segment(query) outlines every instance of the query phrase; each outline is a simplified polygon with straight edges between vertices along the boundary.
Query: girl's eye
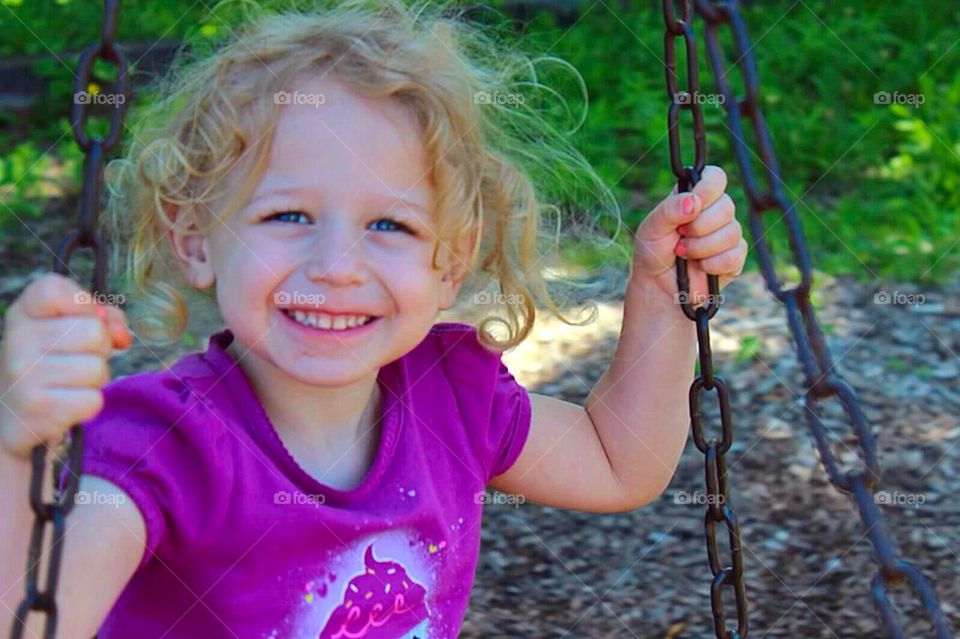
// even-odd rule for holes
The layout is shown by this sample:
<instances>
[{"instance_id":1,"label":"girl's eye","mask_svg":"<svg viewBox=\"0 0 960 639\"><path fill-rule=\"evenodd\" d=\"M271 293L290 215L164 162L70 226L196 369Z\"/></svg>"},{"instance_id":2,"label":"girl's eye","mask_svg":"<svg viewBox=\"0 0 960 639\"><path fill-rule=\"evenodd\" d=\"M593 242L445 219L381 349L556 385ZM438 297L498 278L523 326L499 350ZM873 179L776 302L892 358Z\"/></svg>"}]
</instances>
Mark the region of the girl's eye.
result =
<instances>
[{"instance_id":1,"label":"girl's eye","mask_svg":"<svg viewBox=\"0 0 960 639\"><path fill-rule=\"evenodd\" d=\"M417 233L409 226L398 220L388 217L383 217L370 224L374 227L373 230L390 230L397 229L408 233L412 235L417 235Z\"/></svg>"},{"instance_id":2,"label":"girl's eye","mask_svg":"<svg viewBox=\"0 0 960 639\"><path fill-rule=\"evenodd\" d=\"M385 231L398 230L414 235L418 235L410 226L398 220L388 217L382 217L371 223L372 230L383 230ZM301 211L289 210L279 211L267 215L264 219L264 221L278 220L283 221L289 220L291 215L295 219L298 217L303 218L308 224L310 221L310 217Z\"/></svg>"},{"instance_id":3,"label":"girl's eye","mask_svg":"<svg viewBox=\"0 0 960 639\"><path fill-rule=\"evenodd\" d=\"M309 221L309 218L303 213L299 211L285 210L287 211L280 211L270 214L264 218L264 221L267 221L280 218L282 216L300 216Z\"/></svg>"}]
</instances>

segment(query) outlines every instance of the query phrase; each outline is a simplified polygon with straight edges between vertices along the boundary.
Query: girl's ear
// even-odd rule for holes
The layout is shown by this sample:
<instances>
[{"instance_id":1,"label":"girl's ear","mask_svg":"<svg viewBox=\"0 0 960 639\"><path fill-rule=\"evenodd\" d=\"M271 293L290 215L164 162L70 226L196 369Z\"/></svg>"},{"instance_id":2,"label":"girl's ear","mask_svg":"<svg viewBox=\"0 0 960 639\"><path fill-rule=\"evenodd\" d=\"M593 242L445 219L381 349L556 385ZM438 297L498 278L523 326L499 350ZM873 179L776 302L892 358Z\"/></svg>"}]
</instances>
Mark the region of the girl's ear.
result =
<instances>
[{"instance_id":1,"label":"girl's ear","mask_svg":"<svg viewBox=\"0 0 960 639\"><path fill-rule=\"evenodd\" d=\"M478 230L475 226L470 232L461 236L455 249L450 252L450 262L441 279L441 300L440 309L450 308L456 300L457 295L467 273L470 257L477 238Z\"/></svg>"},{"instance_id":2,"label":"girl's ear","mask_svg":"<svg viewBox=\"0 0 960 639\"><path fill-rule=\"evenodd\" d=\"M173 224L173 228L167 231L167 236L176 261L186 281L193 287L199 289L205 289L212 285L215 280L215 275L209 259L209 242L206 236L199 230L192 210L181 211L173 205L168 205L165 209L169 219Z\"/></svg>"}]
</instances>

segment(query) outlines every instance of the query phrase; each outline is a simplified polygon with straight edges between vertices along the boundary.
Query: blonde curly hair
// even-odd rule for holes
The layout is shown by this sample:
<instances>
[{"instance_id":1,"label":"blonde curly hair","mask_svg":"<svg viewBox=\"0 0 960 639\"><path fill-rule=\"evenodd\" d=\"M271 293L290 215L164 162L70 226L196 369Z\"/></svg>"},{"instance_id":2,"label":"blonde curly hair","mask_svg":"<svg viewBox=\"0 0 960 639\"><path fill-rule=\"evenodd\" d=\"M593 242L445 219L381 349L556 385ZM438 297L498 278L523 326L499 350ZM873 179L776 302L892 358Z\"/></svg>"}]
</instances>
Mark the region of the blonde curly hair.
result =
<instances>
[{"instance_id":1,"label":"blonde curly hair","mask_svg":"<svg viewBox=\"0 0 960 639\"><path fill-rule=\"evenodd\" d=\"M130 312L131 326L148 342L167 345L178 341L188 323L188 305L182 293L185 285L165 237L174 224L174 209L214 211L213 221L226 219L243 205L265 169L280 104L267 98L287 89L303 71L325 70L363 97L394 98L415 111L437 191L438 243L434 246L433 265L436 269L439 242L456 247L460 238L477 230L459 299L494 300L503 313L480 313L477 336L488 349L503 351L520 343L531 331L538 303L570 326L592 322L597 310L593 304L585 320L573 320L555 303L543 275L555 265L564 214L559 205L586 198L592 203L576 222L578 238L595 237L613 249L622 218L616 200L587 161L543 115L526 102L532 88L558 94L539 82L534 65L547 61L570 67L583 87L579 73L559 58L544 56L535 60L498 34L497 25L477 27L436 2L408 5L398 0L349 0L314 4L313 9L255 10L223 41L205 47L187 40L168 71L147 88L154 98L131 114L132 132L120 158L108 164L107 222L114 237L113 267L125 265L122 286L142 301ZM595 231L600 214L614 215L614 238ZM541 219L548 213L556 214L556 229L545 232ZM236 170L242 177L240 189L222 177ZM470 315L489 305L476 303L457 310ZM505 336L497 337L494 324L505 328ZM552 278L576 287L572 279ZM493 284L499 292L484 292Z\"/></svg>"}]
</instances>

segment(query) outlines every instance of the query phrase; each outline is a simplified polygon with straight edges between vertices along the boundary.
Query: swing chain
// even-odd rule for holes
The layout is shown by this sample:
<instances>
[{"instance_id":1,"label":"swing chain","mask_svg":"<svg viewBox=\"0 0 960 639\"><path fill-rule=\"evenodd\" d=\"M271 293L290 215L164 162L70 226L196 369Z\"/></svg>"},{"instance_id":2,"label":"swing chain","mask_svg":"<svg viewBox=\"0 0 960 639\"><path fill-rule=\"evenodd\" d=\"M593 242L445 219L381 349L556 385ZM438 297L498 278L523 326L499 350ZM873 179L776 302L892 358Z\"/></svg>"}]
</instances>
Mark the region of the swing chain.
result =
<instances>
[{"instance_id":1,"label":"swing chain","mask_svg":"<svg viewBox=\"0 0 960 639\"><path fill-rule=\"evenodd\" d=\"M829 353L809 299L811 272L805 241L793 205L781 194L779 169L758 101L758 79L747 33L735 0L695 0L697 10L705 19L707 49L718 90L722 94L734 151L750 205L749 224L767 289L784 304L806 380L805 414L831 481L841 492L852 493L882 567L872 581L872 592L889 637L903 637L884 585L909 581L922 601L939 639L951 636L933 588L922 574L908 562L898 558L872 494L880 475L872 437L854 391L833 370ZM686 260L677 257L678 286L683 313L697 324L701 372L691 387L689 397L693 437L698 449L704 454L708 500L705 523L709 564L714 575L710 593L717 637L746 639L747 619L739 530L735 515L729 507L724 454L732 444L728 389L722 379L713 376L708 321L718 311L717 276L708 276L709 305L695 308L689 302ZM92 248L95 256L92 293L104 291L106 274L106 244L96 231L105 154L120 138L129 82L126 57L113 41L119 0L105 0L100 40L81 52L73 94L72 125L74 138L84 153L84 177L77 227L63 241L54 259L54 272L67 275L70 255L75 248ZM11 638L21 639L29 612L36 609L47 615L43 639L55 638L57 619L56 593L66 517L72 509L79 481L83 429L75 424L65 438L66 462L53 463L54 502L42 502L42 480L46 454L42 444L33 449L30 501L35 517L29 551L25 598L18 607ZM698 182L705 163L705 136L698 92L696 48L691 26L692 0L681 0L681 18L676 18L672 0L663 0L666 31L664 40L671 166L678 179L678 192L687 192ZM816 400L838 396L858 435L868 472L842 474L829 448L826 430L815 410ZM114 63L118 69L114 94L125 98L114 102L109 133L102 139L86 135L89 102L76 98L90 86L92 66L97 58ZM774 267L771 247L765 241L761 213L772 208L780 209L787 222L789 242L801 280L793 289L783 290ZM745 85L745 97L735 100L725 77L724 60L715 34L717 24L727 24L731 28ZM704 440L699 409L699 391L717 389L723 439ZM768 191L759 193L750 163L750 150L743 141L741 115L751 121L768 181ZM693 111L695 164L682 166L678 125L680 108ZM45 592L37 589L41 546L47 522L53 522L53 533ZM733 584L737 601L738 630L726 631L721 586ZM675 68L675 37L683 37L686 49L688 90L678 92ZM721 520L727 525L732 564L721 568L714 527Z\"/></svg>"},{"instance_id":2,"label":"swing chain","mask_svg":"<svg viewBox=\"0 0 960 639\"><path fill-rule=\"evenodd\" d=\"M700 370L689 390L689 404L692 436L697 449L704 455L707 508L703 519L709 566L713 576L711 584L711 604L715 634L718 639L746 639L748 632L747 601L744 582L740 534L737 518L730 505L725 457L733 442L733 429L730 412L729 389L723 379L714 376L708 321L718 312L720 299L718 276L707 276L709 294L705 306L694 307L690 296L687 260L677 256L678 301L686 317L696 323ZM691 25L693 14L692 0L681 0L679 19L674 9L674 0L663 0L664 32L664 53L668 107L667 115L671 169L678 179L678 193L690 191L699 181L706 162L706 143L697 72L696 42ZM699 398L704 391L716 390L720 413L722 439L705 439ZM679 115L682 108L692 112L695 159L693 166L684 166L681 161ZM722 595L724 586L732 586L736 601L737 631L728 631ZM685 90L679 90L676 69L676 38L682 38L685 49L687 86ZM716 528L718 521L727 527L731 564L722 566Z\"/></svg>"},{"instance_id":3,"label":"swing chain","mask_svg":"<svg viewBox=\"0 0 960 639\"><path fill-rule=\"evenodd\" d=\"M95 300L104 291L106 275L106 244L97 231L104 160L105 155L121 137L125 104L129 94L126 57L114 42L114 36L119 0L104 0L104 13L99 42L90 45L82 51L79 57L72 98L71 116L73 137L84 154L82 190L76 227L63 239L54 257L53 270L62 276L70 273L68 265L74 248L93 248L94 261L91 291ZM29 500L35 516L28 552L25 597L18 606L10 635L12 639L21 639L30 611L39 611L46 614L43 639L55 639L58 620L56 597L65 531L65 522L74 505L80 477L83 440L81 425L72 426L59 447L52 465L53 499L49 504L43 501L43 479L46 462L45 444L37 445L32 451L32 468ZM113 89L114 99L107 105L112 109L109 132L105 138L87 136L86 129L96 92L91 92L93 63L98 59L111 62L117 66L117 79ZM38 589L42 546L48 523L52 523L53 529L44 591Z\"/></svg>"},{"instance_id":4,"label":"swing chain","mask_svg":"<svg viewBox=\"0 0 960 639\"><path fill-rule=\"evenodd\" d=\"M914 566L898 557L875 502L874 491L881 474L877 460L873 436L854 391L836 371L810 301L811 275L810 261L802 228L793 205L782 193L779 167L760 106L758 75L750 41L736 0L695 0L697 12L706 20L705 43L717 89L722 96L730 138L749 203L749 226L759 264L768 289L785 307L788 321L805 378L805 416L830 481L838 490L853 496L867 535L875 549L881 567L870 585L887 637L900 638L904 635L884 587L908 582L916 592L939 639L952 637L932 586ZM853 426L862 454L863 470L843 473L831 450L827 430L816 410L816 402L835 396ZM771 246L767 242L761 214L771 209L777 209L778 220L785 219L794 263L799 272L799 283L792 288L784 289L775 270ZM729 26L735 48L734 55L744 81L744 96L734 97L727 79L729 71L716 32L718 24ZM751 166L751 155L760 157L767 179L767 191L760 192ZM757 144L757 154L744 141L742 121L749 119Z\"/></svg>"}]
</instances>

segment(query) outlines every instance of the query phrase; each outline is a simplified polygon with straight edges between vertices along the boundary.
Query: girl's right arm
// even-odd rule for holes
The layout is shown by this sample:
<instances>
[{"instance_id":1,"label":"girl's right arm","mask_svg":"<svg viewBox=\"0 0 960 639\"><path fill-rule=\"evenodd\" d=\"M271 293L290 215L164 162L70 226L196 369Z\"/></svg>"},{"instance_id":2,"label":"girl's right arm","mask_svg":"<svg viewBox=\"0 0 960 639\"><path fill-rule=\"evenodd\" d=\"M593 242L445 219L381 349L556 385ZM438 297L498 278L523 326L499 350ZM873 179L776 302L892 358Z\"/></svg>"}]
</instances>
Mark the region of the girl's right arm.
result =
<instances>
[{"instance_id":1,"label":"girl's right arm","mask_svg":"<svg viewBox=\"0 0 960 639\"><path fill-rule=\"evenodd\" d=\"M0 475L0 601L0 633L5 634L11 629L15 611L24 595L28 548L34 517L27 498L31 476L30 453L34 446L41 443L52 449L71 426L95 416L103 406L101 387L111 379L107 362L113 348L125 348L131 342L121 309L92 303L90 294L68 278L50 273L32 282L4 315L4 334L0 350ZM131 499L117 486L100 478L83 475L78 489L93 498L75 506L66 520L66 532L56 601L58 606L58 639L92 637L137 567L145 547L145 521ZM42 545L38 589L45 590L51 530L47 531ZM31 612L25 636L41 636L45 619L43 613ZM47 472L44 477L44 499L50 501L52 491Z\"/></svg>"},{"instance_id":2,"label":"girl's right arm","mask_svg":"<svg viewBox=\"0 0 960 639\"><path fill-rule=\"evenodd\" d=\"M66 531L56 597L58 609L57 639L89 639L94 635L139 564L144 549L145 525L143 518L131 499L114 484L95 476L82 475L78 490L99 496L96 500L76 505L66 519ZM0 636L7 636L12 626L15 612L24 596L29 540L34 517L27 498L30 479L30 461L0 453L0 512L5 513L0 521L0 589L3 593L0 609ZM24 637L42 637L46 615L35 611L28 614ZM48 525L41 553L38 589L45 589L52 525ZM50 481L45 481L45 500L50 501Z\"/></svg>"}]
</instances>

